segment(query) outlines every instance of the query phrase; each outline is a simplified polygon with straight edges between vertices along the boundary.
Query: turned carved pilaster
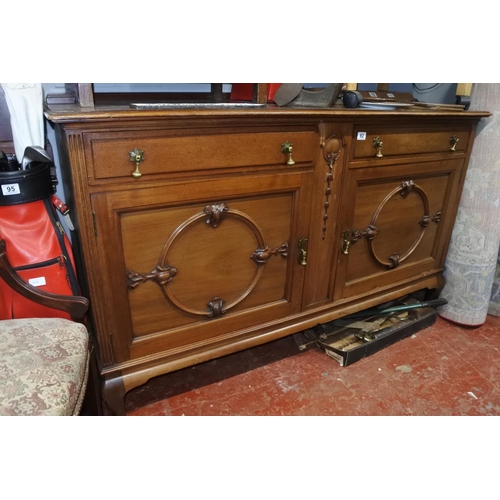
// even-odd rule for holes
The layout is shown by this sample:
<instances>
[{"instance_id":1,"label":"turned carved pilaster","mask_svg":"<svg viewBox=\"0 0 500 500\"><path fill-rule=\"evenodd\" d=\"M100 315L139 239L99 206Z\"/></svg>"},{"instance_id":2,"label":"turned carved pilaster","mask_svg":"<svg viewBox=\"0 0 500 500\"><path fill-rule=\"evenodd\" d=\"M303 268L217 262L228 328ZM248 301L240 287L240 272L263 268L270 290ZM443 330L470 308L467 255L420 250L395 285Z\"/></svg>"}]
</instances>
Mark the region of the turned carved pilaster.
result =
<instances>
[{"instance_id":1,"label":"turned carved pilaster","mask_svg":"<svg viewBox=\"0 0 500 500\"><path fill-rule=\"evenodd\" d=\"M327 228L328 212L330 205L331 187L334 177L334 168L340 156L342 145L342 141L340 135L334 134L324 143L324 157L326 161L328 169L326 176L325 201L323 206L324 210L323 216L322 239L325 239Z\"/></svg>"}]
</instances>

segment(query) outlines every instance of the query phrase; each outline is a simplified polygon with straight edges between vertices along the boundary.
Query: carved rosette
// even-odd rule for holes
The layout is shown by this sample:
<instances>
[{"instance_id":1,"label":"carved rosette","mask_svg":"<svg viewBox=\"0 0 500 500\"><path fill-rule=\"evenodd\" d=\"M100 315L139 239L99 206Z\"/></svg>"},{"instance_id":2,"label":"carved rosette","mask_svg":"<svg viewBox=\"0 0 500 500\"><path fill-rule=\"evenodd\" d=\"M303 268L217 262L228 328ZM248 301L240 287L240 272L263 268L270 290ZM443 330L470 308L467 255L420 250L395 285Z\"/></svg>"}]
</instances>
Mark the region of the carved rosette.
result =
<instances>
[{"instance_id":1,"label":"carved rosette","mask_svg":"<svg viewBox=\"0 0 500 500\"><path fill-rule=\"evenodd\" d=\"M141 284L152 281L160 286L165 296L174 306L187 313L213 318L219 317L238 304L251 293L262 275L265 265L272 256L288 257L288 242L283 243L280 247L272 248L265 244L263 236L256 223L247 215L237 210L230 209L225 203L206 205L201 212L192 216L183 223L170 235L161 252L157 266L149 273L140 273L132 271L127 271L127 285L129 290L133 290ZM179 272L177 268L167 264L170 250L179 236L202 220L216 229L225 218L232 218L248 226L255 236L257 243L257 248L249 258L257 264L250 283L240 296L230 302L227 302L215 295L207 304L207 308L203 310L195 309L179 301L174 295L168 285Z\"/></svg>"},{"instance_id":2,"label":"carved rosette","mask_svg":"<svg viewBox=\"0 0 500 500\"><path fill-rule=\"evenodd\" d=\"M425 228L428 227L429 223L432 221L436 223L440 222L441 215L441 211L438 211L434 216L424 215L420 221L419 222L420 225Z\"/></svg>"},{"instance_id":3,"label":"carved rosette","mask_svg":"<svg viewBox=\"0 0 500 500\"><path fill-rule=\"evenodd\" d=\"M406 199L406 198L410 193L415 185L414 181L410 180L406 181L403 181L401 184L400 193L402 197Z\"/></svg>"},{"instance_id":4,"label":"carved rosette","mask_svg":"<svg viewBox=\"0 0 500 500\"><path fill-rule=\"evenodd\" d=\"M439 224L442 211L438 211L434 216L429 216L429 204L427 196L423 189L416 185L413 180L407 180L402 182L400 186L389 193L376 210L369 225L365 230L361 231L354 229L351 233L351 239L349 243L354 243L363 238L367 239L370 253L375 260L382 265L392 269L397 267L412 254L422 239L426 229L431 221ZM381 259L376 253L373 245L373 241L380 231L376 224L379 215L386 204L393 196L400 195L405 199L412 191L421 197L424 207L424 214L418 222L421 227L421 230L416 240L402 256L395 252L386 260Z\"/></svg>"},{"instance_id":5,"label":"carved rosette","mask_svg":"<svg viewBox=\"0 0 500 500\"><path fill-rule=\"evenodd\" d=\"M215 318L220 316L226 312L224 309L224 301L220 298L219 297L215 297L207 304L208 308L208 316L211 318Z\"/></svg>"},{"instance_id":6,"label":"carved rosette","mask_svg":"<svg viewBox=\"0 0 500 500\"><path fill-rule=\"evenodd\" d=\"M379 229L375 226L371 224L364 231L354 230L352 231L351 242L355 242L362 238L364 238L368 240L369 241L373 240L377 235L379 231Z\"/></svg>"},{"instance_id":7,"label":"carved rosette","mask_svg":"<svg viewBox=\"0 0 500 500\"><path fill-rule=\"evenodd\" d=\"M401 258L400 257L397 253L393 253L389 258L389 266L387 266L391 269L398 267L400 263Z\"/></svg>"},{"instance_id":8,"label":"carved rosette","mask_svg":"<svg viewBox=\"0 0 500 500\"><path fill-rule=\"evenodd\" d=\"M177 274L177 269L170 266L163 266L159 264L149 273L138 273L131 271L127 271L126 275L127 277L127 286L129 290L135 289L139 284L144 283L150 280L156 282L160 286L164 286L172 280Z\"/></svg>"},{"instance_id":9,"label":"carved rosette","mask_svg":"<svg viewBox=\"0 0 500 500\"><path fill-rule=\"evenodd\" d=\"M270 257L279 255L285 258L288 257L288 241L279 247L272 249L268 247L264 248L257 248L250 257L253 260L258 264L266 264Z\"/></svg>"},{"instance_id":10,"label":"carved rosette","mask_svg":"<svg viewBox=\"0 0 500 500\"><path fill-rule=\"evenodd\" d=\"M223 217L224 212L226 212L230 209L223 203L204 207L204 212L208 217L205 222L215 228L217 228L221 222Z\"/></svg>"}]
</instances>

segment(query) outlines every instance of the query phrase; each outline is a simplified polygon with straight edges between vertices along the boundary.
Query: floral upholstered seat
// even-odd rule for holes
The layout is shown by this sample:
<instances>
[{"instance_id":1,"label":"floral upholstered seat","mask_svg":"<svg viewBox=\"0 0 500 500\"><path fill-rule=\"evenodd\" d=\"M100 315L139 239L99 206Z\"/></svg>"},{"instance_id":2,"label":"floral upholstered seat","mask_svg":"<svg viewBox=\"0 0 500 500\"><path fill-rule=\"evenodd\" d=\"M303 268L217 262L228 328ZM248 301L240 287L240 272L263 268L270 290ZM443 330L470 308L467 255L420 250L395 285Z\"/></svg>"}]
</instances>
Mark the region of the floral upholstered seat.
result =
<instances>
[{"instance_id":1,"label":"floral upholstered seat","mask_svg":"<svg viewBox=\"0 0 500 500\"><path fill-rule=\"evenodd\" d=\"M60 318L25 318L0 320L0 415L54 416L59 415L78 415L84 398L88 378L90 351L89 347L90 339L84 318L89 306L89 301L84 297L52 294L38 289L22 280L11 266L6 254L6 242L0 238L0 279L4 280L14 291L34 302L67 313L72 320Z\"/></svg>"},{"instance_id":2,"label":"floral upholstered seat","mask_svg":"<svg viewBox=\"0 0 500 500\"><path fill-rule=\"evenodd\" d=\"M89 357L88 343L89 339L86 327L79 323L60 318L34 319L20 319L0 321L0 415L44 415L48 416L65 415L77 415L81 407L88 377Z\"/></svg>"}]
</instances>

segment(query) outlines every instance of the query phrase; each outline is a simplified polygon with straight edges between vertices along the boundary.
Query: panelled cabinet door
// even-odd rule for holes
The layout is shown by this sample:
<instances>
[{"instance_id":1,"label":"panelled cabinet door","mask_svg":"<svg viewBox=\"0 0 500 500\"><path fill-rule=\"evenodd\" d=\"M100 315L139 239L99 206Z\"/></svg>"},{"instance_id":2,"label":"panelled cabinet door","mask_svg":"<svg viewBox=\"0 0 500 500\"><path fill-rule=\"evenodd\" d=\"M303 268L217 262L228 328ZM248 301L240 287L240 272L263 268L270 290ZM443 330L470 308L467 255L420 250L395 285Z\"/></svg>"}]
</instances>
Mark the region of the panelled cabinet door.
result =
<instances>
[{"instance_id":1,"label":"panelled cabinet door","mask_svg":"<svg viewBox=\"0 0 500 500\"><path fill-rule=\"evenodd\" d=\"M297 172L214 179L201 182L177 183L133 190L92 194L92 205L96 215L100 264L106 275L103 296L109 297L109 324L105 326L111 335L117 362L172 350L179 352L200 347L235 336L241 336L253 326L280 319L299 310L305 267L299 263L299 240L307 235L308 177L311 172Z\"/></svg>"},{"instance_id":2,"label":"panelled cabinet door","mask_svg":"<svg viewBox=\"0 0 500 500\"><path fill-rule=\"evenodd\" d=\"M464 160L446 160L425 163L350 169L346 178L342 203L343 215L339 236L340 242L339 257L340 267L337 287L335 293L337 299L351 297L393 284L429 271L441 269L444 262L446 245L449 239L455 214L446 209L456 205L457 188Z\"/></svg>"}]
</instances>

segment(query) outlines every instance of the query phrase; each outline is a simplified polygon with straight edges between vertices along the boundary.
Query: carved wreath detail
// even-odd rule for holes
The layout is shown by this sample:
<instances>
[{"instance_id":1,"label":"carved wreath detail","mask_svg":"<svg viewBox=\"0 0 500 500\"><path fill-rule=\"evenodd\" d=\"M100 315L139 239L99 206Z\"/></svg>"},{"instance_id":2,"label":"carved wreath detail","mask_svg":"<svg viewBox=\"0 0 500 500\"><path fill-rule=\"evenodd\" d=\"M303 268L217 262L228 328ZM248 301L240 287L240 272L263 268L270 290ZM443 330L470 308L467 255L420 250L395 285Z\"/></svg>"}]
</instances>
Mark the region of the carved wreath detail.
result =
<instances>
[{"instance_id":1,"label":"carved wreath detail","mask_svg":"<svg viewBox=\"0 0 500 500\"><path fill-rule=\"evenodd\" d=\"M130 270L126 272L128 290L133 290L139 285L148 281L153 281L160 286L165 297L176 307L186 313L213 318L219 317L234 307L246 298L256 286L264 271L264 266L272 256L288 257L288 241L276 248L272 248L266 245L261 231L255 222L246 214L235 209L231 209L224 203L208 205L179 225L164 245L159 258L157 266L149 273L138 273ZM257 242L257 248L248 258L252 260L257 264L250 282L238 297L225 301L216 295L202 308L195 308L180 301L176 296L172 287L167 286L179 272L176 268L167 264L170 250L178 237L190 228L202 221L216 229L224 218L236 220L250 228Z\"/></svg>"},{"instance_id":2,"label":"carved wreath detail","mask_svg":"<svg viewBox=\"0 0 500 500\"><path fill-rule=\"evenodd\" d=\"M429 214L429 204L427 196L424 190L416 184L412 179L401 182L400 186L391 191L384 199L378 207L373 215L369 226L364 231L352 230L351 235L351 239L348 243L354 243L364 237L368 242L369 250L372 256L378 263L391 269L396 268L409 257L420 243L430 222L439 223L441 218L441 210L431 217ZM421 227L420 232L416 239L407 251L400 255L396 252L389 256L388 261L380 259L376 253L372 242L379 233L379 229L376 225L377 218L386 204L391 198L399 193L405 199L413 190L421 199L424 206L424 214L418 222Z\"/></svg>"}]
</instances>

